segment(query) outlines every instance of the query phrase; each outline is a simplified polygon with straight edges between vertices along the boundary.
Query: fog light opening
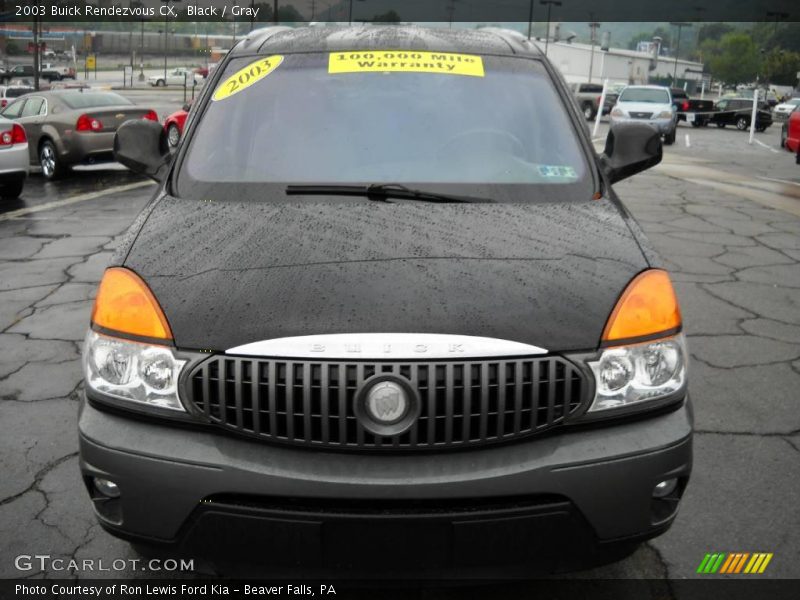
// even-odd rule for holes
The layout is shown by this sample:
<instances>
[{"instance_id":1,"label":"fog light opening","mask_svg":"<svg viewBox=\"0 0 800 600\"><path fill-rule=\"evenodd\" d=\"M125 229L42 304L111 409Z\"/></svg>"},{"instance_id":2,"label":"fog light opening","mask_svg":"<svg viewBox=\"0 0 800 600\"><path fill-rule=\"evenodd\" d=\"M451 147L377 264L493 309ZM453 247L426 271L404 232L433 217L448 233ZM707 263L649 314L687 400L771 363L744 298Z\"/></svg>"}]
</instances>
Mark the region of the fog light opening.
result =
<instances>
[{"instance_id":1,"label":"fog light opening","mask_svg":"<svg viewBox=\"0 0 800 600\"><path fill-rule=\"evenodd\" d=\"M105 478L95 477L93 480L94 487L100 494L108 498L120 498L120 491L117 484Z\"/></svg>"},{"instance_id":2,"label":"fog light opening","mask_svg":"<svg viewBox=\"0 0 800 600\"><path fill-rule=\"evenodd\" d=\"M677 487L678 482L677 478L672 478L660 482L656 484L653 490L653 498L664 498L671 495L675 491Z\"/></svg>"}]
</instances>

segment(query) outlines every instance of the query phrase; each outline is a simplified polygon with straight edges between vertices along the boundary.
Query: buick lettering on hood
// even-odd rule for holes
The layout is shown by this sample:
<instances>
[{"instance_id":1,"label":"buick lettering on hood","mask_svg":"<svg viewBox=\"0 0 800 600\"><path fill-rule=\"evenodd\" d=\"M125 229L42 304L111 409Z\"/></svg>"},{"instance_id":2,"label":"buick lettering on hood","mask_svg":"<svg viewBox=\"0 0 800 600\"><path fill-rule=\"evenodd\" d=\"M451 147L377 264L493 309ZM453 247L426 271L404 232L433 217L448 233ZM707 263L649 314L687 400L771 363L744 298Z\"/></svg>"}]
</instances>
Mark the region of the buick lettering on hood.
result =
<instances>
[{"instance_id":1,"label":"buick lettering on hood","mask_svg":"<svg viewBox=\"0 0 800 600\"><path fill-rule=\"evenodd\" d=\"M182 141L173 155L159 124L137 119L120 126L114 143L118 161L159 181L158 191L130 228L100 282L84 347L85 395L79 422L81 472L99 523L143 552L206 558L231 572L476 577L562 571L618 560L670 527L689 479L692 459L692 413L687 388L687 353L678 301L667 271L611 186L661 161L659 133L637 122L612 128L603 153L597 154L565 82L535 44L506 30L451 31L409 27L262 28L239 42L219 65L191 109Z\"/></svg>"}]
</instances>

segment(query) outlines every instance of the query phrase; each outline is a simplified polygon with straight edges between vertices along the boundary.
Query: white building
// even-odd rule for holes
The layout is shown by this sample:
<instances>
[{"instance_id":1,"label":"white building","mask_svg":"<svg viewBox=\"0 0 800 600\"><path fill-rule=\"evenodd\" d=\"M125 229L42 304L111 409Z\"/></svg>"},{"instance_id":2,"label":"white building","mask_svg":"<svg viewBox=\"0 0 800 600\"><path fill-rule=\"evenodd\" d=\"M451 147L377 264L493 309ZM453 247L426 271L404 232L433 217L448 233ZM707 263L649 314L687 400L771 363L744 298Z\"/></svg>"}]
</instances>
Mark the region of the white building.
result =
<instances>
[{"instance_id":1,"label":"white building","mask_svg":"<svg viewBox=\"0 0 800 600\"><path fill-rule=\"evenodd\" d=\"M677 83L681 88L686 81L699 88L703 77L703 64L696 62L680 59L676 62L674 58L659 56L654 71L649 70L653 54L623 49L611 48L607 51L602 51L599 45L594 46L594 52L591 45L579 43L555 42L550 41L547 48L548 57L555 66L560 69L567 82L600 82L607 77L610 83L633 84L645 84L655 79L669 79L676 73ZM545 48L545 40L536 40L543 52Z\"/></svg>"}]
</instances>

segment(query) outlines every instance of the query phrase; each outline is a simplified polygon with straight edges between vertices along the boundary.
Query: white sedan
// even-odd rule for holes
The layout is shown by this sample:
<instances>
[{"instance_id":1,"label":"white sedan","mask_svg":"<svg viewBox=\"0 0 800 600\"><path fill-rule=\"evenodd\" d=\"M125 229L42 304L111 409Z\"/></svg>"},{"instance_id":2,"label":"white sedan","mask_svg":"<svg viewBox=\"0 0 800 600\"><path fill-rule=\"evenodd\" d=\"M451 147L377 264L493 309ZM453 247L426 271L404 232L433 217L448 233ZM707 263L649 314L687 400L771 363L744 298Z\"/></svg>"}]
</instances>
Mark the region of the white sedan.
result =
<instances>
[{"instance_id":1,"label":"white sedan","mask_svg":"<svg viewBox=\"0 0 800 600\"><path fill-rule=\"evenodd\" d=\"M796 107L800 106L800 97L796 97L791 99L786 102L777 105L774 109L774 115L776 119L784 120L788 119L789 115Z\"/></svg>"},{"instance_id":2,"label":"white sedan","mask_svg":"<svg viewBox=\"0 0 800 600\"><path fill-rule=\"evenodd\" d=\"M186 68L176 68L163 75L163 73L149 77L148 81L151 86L157 87L161 87L169 85L179 86L183 86L185 81L187 86L192 86L194 82L199 86L203 80L201 76Z\"/></svg>"}]
</instances>

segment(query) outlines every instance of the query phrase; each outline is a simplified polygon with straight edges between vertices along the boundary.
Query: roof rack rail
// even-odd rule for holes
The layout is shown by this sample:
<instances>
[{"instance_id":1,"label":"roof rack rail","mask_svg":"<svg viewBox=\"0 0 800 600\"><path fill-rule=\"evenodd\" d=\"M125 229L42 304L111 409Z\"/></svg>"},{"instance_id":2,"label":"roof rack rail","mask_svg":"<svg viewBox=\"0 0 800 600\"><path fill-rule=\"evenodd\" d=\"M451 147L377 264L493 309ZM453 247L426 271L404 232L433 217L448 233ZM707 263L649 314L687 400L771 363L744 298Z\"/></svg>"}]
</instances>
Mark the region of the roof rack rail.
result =
<instances>
[{"instance_id":1,"label":"roof rack rail","mask_svg":"<svg viewBox=\"0 0 800 600\"><path fill-rule=\"evenodd\" d=\"M238 43L233 47L239 50L257 50L266 41L275 34L285 31L292 30L292 27L286 26L269 26L252 30Z\"/></svg>"},{"instance_id":2,"label":"roof rack rail","mask_svg":"<svg viewBox=\"0 0 800 600\"><path fill-rule=\"evenodd\" d=\"M495 34L511 46L512 50L520 49L524 52L531 52L542 53L539 47L533 40L529 40L523 33L513 29L489 26L484 27L480 27L479 30Z\"/></svg>"}]
</instances>

